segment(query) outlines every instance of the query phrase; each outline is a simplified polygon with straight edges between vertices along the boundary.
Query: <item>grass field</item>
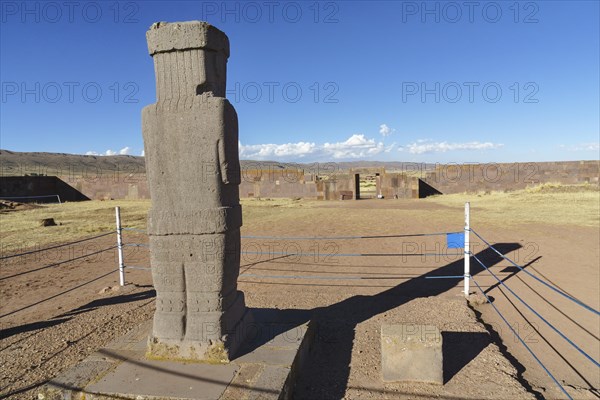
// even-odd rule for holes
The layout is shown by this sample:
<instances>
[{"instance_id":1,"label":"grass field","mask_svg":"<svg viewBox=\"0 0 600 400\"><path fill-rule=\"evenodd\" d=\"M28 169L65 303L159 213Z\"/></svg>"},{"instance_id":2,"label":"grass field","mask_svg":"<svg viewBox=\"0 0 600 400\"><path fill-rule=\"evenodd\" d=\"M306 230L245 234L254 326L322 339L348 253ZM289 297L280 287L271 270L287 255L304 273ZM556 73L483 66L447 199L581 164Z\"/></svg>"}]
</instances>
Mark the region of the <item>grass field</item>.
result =
<instances>
[{"instance_id":1,"label":"grass field","mask_svg":"<svg viewBox=\"0 0 600 400\"><path fill-rule=\"evenodd\" d=\"M505 193L501 192L492 192L488 194L459 194L436 196L419 200L382 200L391 207L369 210L369 215L363 210L344 208L343 213L339 212L328 202L305 200L277 199L242 199L245 226L285 226L286 221L297 220L303 215L308 220L321 222L315 231L326 231L329 222L338 218L352 218L368 232L372 229L368 216L377 213L389 215L389 220L401 220L403 213L422 213L423 217L443 221L449 218L462 218L462 210L466 201L471 201L473 219L480 223L507 226L523 225L530 223L600 227L600 192L596 186L569 186L547 184L525 190ZM0 237L2 253L36 246L41 247L54 243L62 243L84 237L115 230L115 206L120 206L124 226L145 229L147 213L150 206L150 200L120 200L116 201L92 201L47 205L35 209L0 213ZM392 206L401 202L424 202L444 206L446 210L422 210L396 209ZM54 218L58 226L40 227L40 220L44 218ZM456 213L448 212L447 208L456 209Z\"/></svg>"},{"instance_id":2,"label":"grass field","mask_svg":"<svg viewBox=\"0 0 600 400\"><path fill-rule=\"evenodd\" d=\"M121 206L121 215L131 227L145 228L147 212L150 205L150 200L120 200L118 201L97 201L71 202L60 204L44 205L38 208L28 210L4 212L0 216L0 240L2 244L2 253L9 252L13 249L22 249L37 246L42 247L52 243L64 243L80 238L115 230L115 206ZM40 227L40 220L45 218L54 218L58 226Z\"/></svg>"},{"instance_id":3,"label":"grass field","mask_svg":"<svg viewBox=\"0 0 600 400\"><path fill-rule=\"evenodd\" d=\"M495 224L501 224L510 226L531 223L545 223L557 225L572 225L579 226L600 227L600 192L597 185L574 185L544 184L523 190L511 192L492 192L488 194L458 194L434 196L421 201L425 201L458 208L463 208L465 202L470 201L473 212L479 221Z\"/></svg>"}]
</instances>

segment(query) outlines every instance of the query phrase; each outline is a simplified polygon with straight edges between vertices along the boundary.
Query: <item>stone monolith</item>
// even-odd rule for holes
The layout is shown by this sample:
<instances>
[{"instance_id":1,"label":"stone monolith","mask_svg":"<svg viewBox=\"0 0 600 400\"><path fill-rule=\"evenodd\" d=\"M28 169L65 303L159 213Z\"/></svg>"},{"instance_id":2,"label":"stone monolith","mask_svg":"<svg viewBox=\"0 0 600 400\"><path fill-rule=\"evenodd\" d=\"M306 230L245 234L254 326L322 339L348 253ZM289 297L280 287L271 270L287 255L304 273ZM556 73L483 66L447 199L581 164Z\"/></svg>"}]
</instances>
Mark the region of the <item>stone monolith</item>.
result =
<instances>
[{"instance_id":1,"label":"stone monolith","mask_svg":"<svg viewBox=\"0 0 600 400\"><path fill-rule=\"evenodd\" d=\"M244 325L251 318L245 306L244 294L237 290L240 260L240 231L242 216L239 200L240 168L238 152L238 124L235 110L225 97L226 85L226 65L229 54L229 41L224 33L205 22L154 23L146 34L149 52L154 61L157 101L142 110L142 121L147 175L152 203L148 219L148 228L152 274L157 295L152 334L149 338L147 356L151 358L216 362L227 362L243 340Z\"/></svg>"}]
</instances>

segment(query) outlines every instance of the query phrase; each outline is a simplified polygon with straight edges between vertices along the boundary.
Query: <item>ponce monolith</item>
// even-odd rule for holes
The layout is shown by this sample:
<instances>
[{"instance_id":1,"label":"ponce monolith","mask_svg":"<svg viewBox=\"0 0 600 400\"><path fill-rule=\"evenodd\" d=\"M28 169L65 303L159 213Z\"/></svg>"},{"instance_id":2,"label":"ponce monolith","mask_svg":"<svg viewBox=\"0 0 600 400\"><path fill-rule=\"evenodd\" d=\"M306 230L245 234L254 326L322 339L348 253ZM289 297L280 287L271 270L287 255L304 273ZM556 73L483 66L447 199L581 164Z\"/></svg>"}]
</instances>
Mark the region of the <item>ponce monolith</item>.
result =
<instances>
[{"instance_id":1,"label":"ponce monolith","mask_svg":"<svg viewBox=\"0 0 600 400\"><path fill-rule=\"evenodd\" d=\"M155 66L157 102L145 107L142 112L142 119L147 175L152 202L148 220L148 228L152 274L157 295L152 334L149 338L147 356L153 358L218 362L227 362L243 340L244 332L250 316L246 308L243 293L237 290L240 260L240 231L242 216L239 200L240 168L238 150L238 124L235 110L225 97L226 85L226 65L229 54L229 41L224 33L204 21L153 24L147 33L148 48Z\"/></svg>"}]
</instances>

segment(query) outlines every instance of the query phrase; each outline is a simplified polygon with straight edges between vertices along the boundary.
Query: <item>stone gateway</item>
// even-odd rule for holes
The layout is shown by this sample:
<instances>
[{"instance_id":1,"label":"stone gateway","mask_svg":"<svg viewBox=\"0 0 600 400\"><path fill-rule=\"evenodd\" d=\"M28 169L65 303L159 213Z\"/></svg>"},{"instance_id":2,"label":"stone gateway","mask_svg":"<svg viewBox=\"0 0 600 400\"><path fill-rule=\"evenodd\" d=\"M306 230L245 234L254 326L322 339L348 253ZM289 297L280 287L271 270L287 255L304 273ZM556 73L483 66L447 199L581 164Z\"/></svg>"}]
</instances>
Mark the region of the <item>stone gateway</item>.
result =
<instances>
[{"instance_id":1,"label":"stone gateway","mask_svg":"<svg viewBox=\"0 0 600 400\"><path fill-rule=\"evenodd\" d=\"M228 362L243 341L245 328L252 318L246 307L243 293L237 290L240 261L240 231L242 215L239 199L240 169L238 150L238 122L235 110L226 98L226 66L229 55L229 41L224 33L204 21L154 23L146 34L149 52L154 62L156 81L157 102L143 108L142 116L146 169L152 205L148 219L148 229L153 280L157 295L152 334L149 339L147 353L149 358L214 362Z\"/></svg>"}]
</instances>

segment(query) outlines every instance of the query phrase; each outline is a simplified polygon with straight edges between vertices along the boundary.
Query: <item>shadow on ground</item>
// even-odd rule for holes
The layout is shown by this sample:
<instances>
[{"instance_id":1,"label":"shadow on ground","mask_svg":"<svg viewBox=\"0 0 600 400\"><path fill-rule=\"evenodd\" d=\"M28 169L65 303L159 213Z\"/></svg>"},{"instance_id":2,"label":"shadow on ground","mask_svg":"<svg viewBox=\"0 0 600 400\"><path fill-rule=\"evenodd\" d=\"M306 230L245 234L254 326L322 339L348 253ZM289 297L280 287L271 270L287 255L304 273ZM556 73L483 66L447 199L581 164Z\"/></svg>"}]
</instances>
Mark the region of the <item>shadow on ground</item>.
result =
<instances>
[{"instance_id":1,"label":"shadow on ground","mask_svg":"<svg viewBox=\"0 0 600 400\"><path fill-rule=\"evenodd\" d=\"M51 327L55 326L68 321L74 316L80 314L94 310L99 307L132 302L151 298L156 296L156 292L152 289L143 292L121 295L94 300L82 306L57 316L49 320L39 321L12 327L0 330L0 339L6 339L14 335Z\"/></svg>"},{"instance_id":2,"label":"shadow on ground","mask_svg":"<svg viewBox=\"0 0 600 400\"><path fill-rule=\"evenodd\" d=\"M316 323L318 327L318 334L313 345L310 358L300 373L293 398L302 399L318 398L339 399L344 397L347 388L355 330L357 325L377 315L402 305L414 299L421 297L437 296L455 287L462 279L426 279L425 275L439 275L454 276L463 269L463 260L458 260L372 296L354 296L333 305L312 310L311 322ZM451 379L460 369L477 356L482 349L491 341L488 334L486 338L479 336L470 337L474 342L470 349L457 356L458 347L451 350L446 347L446 353L451 352L445 359L457 358L443 366L449 368L444 374L445 381ZM487 266L490 267L504 260L491 249L486 249L475 255ZM500 243L493 246L504 255L521 248L519 243ZM446 336L454 341L458 338L455 333L445 332ZM327 387L326 393L314 391L317 386ZM520 376L521 383L528 389L530 389L524 379ZM515 366L520 374L525 369L521 366ZM477 275L482 269L472 270L472 275ZM322 385L313 385L314 381L320 381Z\"/></svg>"}]
</instances>

